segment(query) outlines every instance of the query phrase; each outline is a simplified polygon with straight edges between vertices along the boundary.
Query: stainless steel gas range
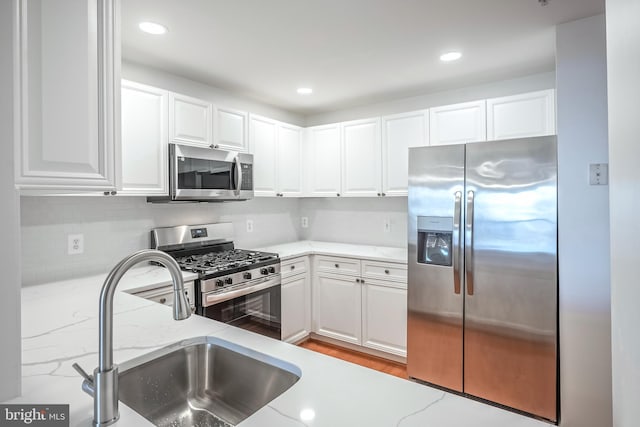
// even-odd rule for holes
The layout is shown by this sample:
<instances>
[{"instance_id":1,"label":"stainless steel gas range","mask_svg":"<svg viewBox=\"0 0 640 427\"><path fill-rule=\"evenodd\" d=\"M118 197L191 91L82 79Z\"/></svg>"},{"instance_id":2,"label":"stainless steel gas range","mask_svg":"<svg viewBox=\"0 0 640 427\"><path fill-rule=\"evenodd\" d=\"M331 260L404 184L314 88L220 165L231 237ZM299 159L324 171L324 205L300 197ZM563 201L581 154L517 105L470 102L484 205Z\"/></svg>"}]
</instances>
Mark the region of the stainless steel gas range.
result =
<instances>
[{"instance_id":1,"label":"stainless steel gas range","mask_svg":"<svg viewBox=\"0 0 640 427\"><path fill-rule=\"evenodd\" d=\"M281 340L281 294L280 263L279 254L236 249L232 240L233 228L232 223L217 223L215 224L189 225L152 229L151 234L151 247L166 252L175 258L181 268L198 274L194 294L196 314Z\"/></svg>"}]
</instances>

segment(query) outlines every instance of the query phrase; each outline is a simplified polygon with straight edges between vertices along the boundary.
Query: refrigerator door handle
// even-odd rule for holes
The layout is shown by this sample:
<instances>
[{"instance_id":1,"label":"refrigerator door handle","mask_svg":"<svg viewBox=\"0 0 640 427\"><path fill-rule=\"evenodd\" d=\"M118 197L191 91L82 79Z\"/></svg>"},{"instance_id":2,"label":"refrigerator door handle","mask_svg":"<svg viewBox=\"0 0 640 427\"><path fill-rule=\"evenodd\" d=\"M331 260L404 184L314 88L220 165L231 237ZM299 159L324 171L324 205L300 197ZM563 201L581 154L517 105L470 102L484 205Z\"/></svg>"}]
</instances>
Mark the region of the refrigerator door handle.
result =
<instances>
[{"instance_id":1,"label":"refrigerator door handle","mask_svg":"<svg viewBox=\"0 0 640 427\"><path fill-rule=\"evenodd\" d=\"M461 203L462 193L458 190L455 194L453 226L453 264L454 286L454 294L460 294L461 290L460 271L461 250L462 246L460 239L461 239L460 227L461 219Z\"/></svg>"},{"instance_id":2,"label":"refrigerator door handle","mask_svg":"<svg viewBox=\"0 0 640 427\"><path fill-rule=\"evenodd\" d=\"M474 191L468 191L467 196L466 228L467 238L465 244L465 257L466 287L468 296L474 295L474 275L473 270L474 244L473 240L474 210Z\"/></svg>"}]
</instances>

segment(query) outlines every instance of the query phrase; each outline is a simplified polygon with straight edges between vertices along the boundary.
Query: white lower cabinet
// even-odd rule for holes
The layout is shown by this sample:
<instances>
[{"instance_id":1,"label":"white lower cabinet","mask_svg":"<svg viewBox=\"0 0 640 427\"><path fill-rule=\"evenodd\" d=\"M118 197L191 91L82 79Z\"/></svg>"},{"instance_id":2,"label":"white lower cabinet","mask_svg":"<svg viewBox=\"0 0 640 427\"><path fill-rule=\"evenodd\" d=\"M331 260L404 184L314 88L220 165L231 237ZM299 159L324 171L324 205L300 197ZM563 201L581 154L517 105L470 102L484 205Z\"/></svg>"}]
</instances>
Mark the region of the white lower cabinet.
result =
<instances>
[{"instance_id":1,"label":"white lower cabinet","mask_svg":"<svg viewBox=\"0 0 640 427\"><path fill-rule=\"evenodd\" d=\"M406 284L365 279L362 288L362 346L406 357L407 311L407 295Z\"/></svg>"},{"instance_id":2,"label":"white lower cabinet","mask_svg":"<svg viewBox=\"0 0 640 427\"><path fill-rule=\"evenodd\" d=\"M281 269L282 282L281 289L282 319L282 340L287 342L294 343L299 341L308 336L311 330L311 291L309 271L309 261L307 256L284 261L282 262Z\"/></svg>"},{"instance_id":3,"label":"white lower cabinet","mask_svg":"<svg viewBox=\"0 0 640 427\"><path fill-rule=\"evenodd\" d=\"M314 284L316 288L315 322L316 328L315 333L354 344L361 344L361 287L358 278L325 273L319 273Z\"/></svg>"},{"instance_id":4,"label":"white lower cabinet","mask_svg":"<svg viewBox=\"0 0 640 427\"><path fill-rule=\"evenodd\" d=\"M406 264L361 260L337 257L317 256L314 261L315 269L313 284L314 292L313 330L316 334L337 340L404 357L406 352L407 310Z\"/></svg>"}]
</instances>

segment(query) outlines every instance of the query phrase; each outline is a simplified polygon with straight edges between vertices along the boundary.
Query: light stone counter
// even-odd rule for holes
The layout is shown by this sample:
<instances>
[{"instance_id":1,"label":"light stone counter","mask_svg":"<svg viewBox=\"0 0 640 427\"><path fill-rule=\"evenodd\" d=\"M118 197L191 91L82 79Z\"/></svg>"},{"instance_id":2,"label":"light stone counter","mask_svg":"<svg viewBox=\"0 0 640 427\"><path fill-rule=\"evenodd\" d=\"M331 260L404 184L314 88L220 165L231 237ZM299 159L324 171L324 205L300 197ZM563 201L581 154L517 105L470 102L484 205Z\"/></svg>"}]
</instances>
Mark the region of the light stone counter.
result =
<instances>
[{"instance_id":1,"label":"light stone counter","mask_svg":"<svg viewBox=\"0 0 640 427\"><path fill-rule=\"evenodd\" d=\"M331 242L307 241L299 241L260 248L256 250L279 253L281 259L284 260L298 256L309 255L322 255L346 257L379 261L387 261L401 263L407 263L407 249L403 248L348 244Z\"/></svg>"},{"instance_id":2,"label":"light stone counter","mask_svg":"<svg viewBox=\"0 0 640 427\"><path fill-rule=\"evenodd\" d=\"M300 367L302 378L287 391L240 424L244 427L290 427L297 426L332 427L350 426L385 427L394 426L475 427L543 427L547 424L422 385L397 378L242 330L198 316L179 322L173 320L170 307L156 304L122 292L116 292L114 310L114 359L119 363L183 339L200 336L214 336L291 363ZM70 403L71 426L89 426L92 418L92 399L81 391L81 377L70 367L75 361L89 371L97 365L97 332L98 296L105 276L91 277L23 288L22 295L23 396L10 402L39 404ZM156 267L147 267L147 274L141 269L127 273L123 285L127 287L148 287L166 272ZM121 403L121 417L115 427L137 427L151 424ZM299 414L304 410L315 415L312 420L302 421Z\"/></svg>"}]
</instances>

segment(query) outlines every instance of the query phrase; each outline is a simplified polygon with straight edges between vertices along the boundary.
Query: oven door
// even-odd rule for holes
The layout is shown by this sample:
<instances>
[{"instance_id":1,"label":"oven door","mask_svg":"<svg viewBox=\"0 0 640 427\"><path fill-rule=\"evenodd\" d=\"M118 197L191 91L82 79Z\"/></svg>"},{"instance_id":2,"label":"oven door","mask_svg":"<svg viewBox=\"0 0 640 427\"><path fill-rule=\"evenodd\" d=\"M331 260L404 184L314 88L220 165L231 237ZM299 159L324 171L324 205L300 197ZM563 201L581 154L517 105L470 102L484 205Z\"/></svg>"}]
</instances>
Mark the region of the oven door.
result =
<instances>
[{"instance_id":1,"label":"oven door","mask_svg":"<svg viewBox=\"0 0 640 427\"><path fill-rule=\"evenodd\" d=\"M279 274L277 278L272 276L270 279L256 283L248 287L237 290L232 290L222 293L214 293L202 294L201 305L197 310L197 314L270 337L281 341L281 288Z\"/></svg>"},{"instance_id":2,"label":"oven door","mask_svg":"<svg viewBox=\"0 0 640 427\"><path fill-rule=\"evenodd\" d=\"M213 149L175 144L169 144L170 160L169 169L171 200L207 201L214 200L222 201L227 200L245 200L253 197L253 155L218 149Z\"/></svg>"}]
</instances>

